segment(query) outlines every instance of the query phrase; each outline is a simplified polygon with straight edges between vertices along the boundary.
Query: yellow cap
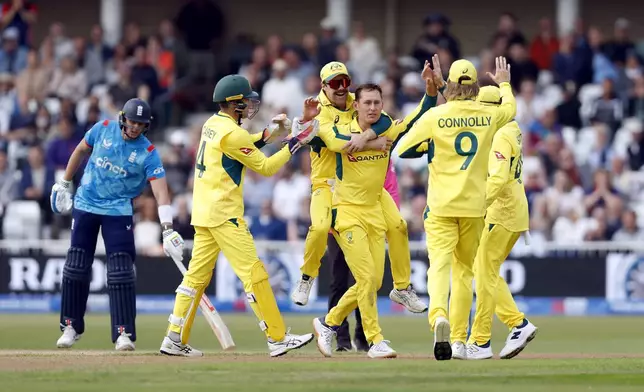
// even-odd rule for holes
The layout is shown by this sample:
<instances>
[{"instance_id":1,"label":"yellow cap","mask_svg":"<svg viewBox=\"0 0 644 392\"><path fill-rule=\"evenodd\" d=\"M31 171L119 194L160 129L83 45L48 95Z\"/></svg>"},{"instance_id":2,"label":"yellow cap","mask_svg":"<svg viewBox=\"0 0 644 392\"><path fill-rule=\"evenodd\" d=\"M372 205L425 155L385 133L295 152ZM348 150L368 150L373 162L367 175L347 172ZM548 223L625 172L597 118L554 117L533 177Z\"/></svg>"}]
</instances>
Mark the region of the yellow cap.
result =
<instances>
[{"instance_id":1,"label":"yellow cap","mask_svg":"<svg viewBox=\"0 0 644 392\"><path fill-rule=\"evenodd\" d=\"M331 80L335 77L339 75L345 75L350 78L347 67L343 63L339 62L330 62L323 67L320 72L320 77L323 82L327 82Z\"/></svg>"},{"instance_id":2,"label":"yellow cap","mask_svg":"<svg viewBox=\"0 0 644 392\"><path fill-rule=\"evenodd\" d=\"M476 101L483 103L490 104L497 104L497 105L501 103L501 97L499 88L495 86L485 86L481 87L478 95Z\"/></svg>"},{"instance_id":3,"label":"yellow cap","mask_svg":"<svg viewBox=\"0 0 644 392\"><path fill-rule=\"evenodd\" d=\"M448 77L448 81L464 85L471 85L477 83L477 72L475 67L469 60L461 59L456 61L452 64L450 68Z\"/></svg>"}]
</instances>

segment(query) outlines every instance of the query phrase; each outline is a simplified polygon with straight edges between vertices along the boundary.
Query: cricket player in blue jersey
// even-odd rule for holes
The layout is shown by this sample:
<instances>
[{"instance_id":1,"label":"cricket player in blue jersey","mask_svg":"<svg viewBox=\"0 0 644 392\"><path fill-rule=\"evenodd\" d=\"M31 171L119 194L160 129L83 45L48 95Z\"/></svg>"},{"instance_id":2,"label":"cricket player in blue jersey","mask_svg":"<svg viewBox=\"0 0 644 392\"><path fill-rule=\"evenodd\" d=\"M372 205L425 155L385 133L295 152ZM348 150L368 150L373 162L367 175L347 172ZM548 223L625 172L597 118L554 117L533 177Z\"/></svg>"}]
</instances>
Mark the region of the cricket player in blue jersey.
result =
<instances>
[{"instance_id":1,"label":"cricket player in blue jersey","mask_svg":"<svg viewBox=\"0 0 644 392\"><path fill-rule=\"evenodd\" d=\"M167 255L179 259L183 257L184 240L172 227L173 217L164 169L159 154L145 135L152 119L150 106L144 101L136 98L126 102L117 121L106 120L95 124L85 135L84 140L79 143L69 160L63 179L53 186L50 198L52 210L56 213L65 213L72 210L72 228L71 243L63 270L60 327L63 333L57 342L57 348L70 348L85 331L84 317L92 273L92 266L99 230L101 229L107 256L107 282L110 307L112 341L117 351L132 351L136 340L135 255L135 247L133 231L133 199L140 195L148 181L159 206L158 211L163 231L163 248ZM72 196L72 179L87 154L90 154L78 191Z\"/></svg>"}]
</instances>

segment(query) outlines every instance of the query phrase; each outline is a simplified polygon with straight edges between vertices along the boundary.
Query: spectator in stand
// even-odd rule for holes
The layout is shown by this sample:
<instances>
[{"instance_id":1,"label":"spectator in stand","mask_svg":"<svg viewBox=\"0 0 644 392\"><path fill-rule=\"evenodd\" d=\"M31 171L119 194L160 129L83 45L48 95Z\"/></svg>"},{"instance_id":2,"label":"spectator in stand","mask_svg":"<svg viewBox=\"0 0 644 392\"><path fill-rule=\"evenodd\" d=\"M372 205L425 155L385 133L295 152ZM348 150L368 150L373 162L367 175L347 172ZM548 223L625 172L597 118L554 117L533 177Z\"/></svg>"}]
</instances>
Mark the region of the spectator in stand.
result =
<instances>
[{"instance_id":1,"label":"spectator in stand","mask_svg":"<svg viewBox=\"0 0 644 392\"><path fill-rule=\"evenodd\" d=\"M562 36L559 42L558 51L553 55L552 64L552 70L554 74L555 82L564 87L568 82L579 83L580 73L583 66L583 57L576 55L574 48L574 35L570 33Z\"/></svg>"},{"instance_id":2,"label":"spectator in stand","mask_svg":"<svg viewBox=\"0 0 644 392\"><path fill-rule=\"evenodd\" d=\"M558 165L559 169L565 172L572 183L576 185L583 186L582 176L576 163L574 154L572 150L568 148L562 148L559 152L559 158Z\"/></svg>"},{"instance_id":3,"label":"spectator in stand","mask_svg":"<svg viewBox=\"0 0 644 392\"><path fill-rule=\"evenodd\" d=\"M608 170L612 165L612 159L614 155L610 141L610 137L611 133L609 127L605 124L601 123L597 123L594 125L595 133L594 144L588 159L588 165L591 171L595 172L601 169Z\"/></svg>"},{"instance_id":4,"label":"spectator in stand","mask_svg":"<svg viewBox=\"0 0 644 392\"><path fill-rule=\"evenodd\" d=\"M140 196L136 199L135 204L137 211L137 219L133 228L136 247L138 252L147 256L156 256L158 257L164 255L161 240L162 236L156 205L154 198L144 194Z\"/></svg>"},{"instance_id":5,"label":"spectator in stand","mask_svg":"<svg viewBox=\"0 0 644 392\"><path fill-rule=\"evenodd\" d=\"M422 66L426 60L429 61L434 54L438 53L439 48L447 49L453 58L460 58L460 45L456 39L450 34L448 29L451 22L447 17L439 13L434 13L429 15L424 19L423 26L424 32L417 40L412 53L413 56L418 62Z\"/></svg>"},{"instance_id":6,"label":"spectator in stand","mask_svg":"<svg viewBox=\"0 0 644 392\"><path fill-rule=\"evenodd\" d=\"M9 203L16 199L18 187L16 172L9 164L6 151L0 149L0 216L2 215L2 211L4 211Z\"/></svg>"},{"instance_id":7,"label":"spectator in stand","mask_svg":"<svg viewBox=\"0 0 644 392\"><path fill-rule=\"evenodd\" d=\"M134 64L131 70L131 77L132 83L137 90L142 85L147 86L150 91L150 97L149 101L153 102L158 95L160 90L159 83L159 77L154 67L149 64L147 58L145 46L137 46L134 51Z\"/></svg>"},{"instance_id":8,"label":"spectator in stand","mask_svg":"<svg viewBox=\"0 0 644 392\"><path fill-rule=\"evenodd\" d=\"M546 202L547 210L547 215L552 221L559 216L564 215L568 211L583 206L584 198L584 190L579 186L574 184L566 173L560 170L555 173L554 178L553 185L547 188L543 194Z\"/></svg>"},{"instance_id":9,"label":"spectator in stand","mask_svg":"<svg viewBox=\"0 0 644 392\"><path fill-rule=\"evenodd\" d=\"M318 42L318 47L319 51L318 58L319 63L323 65L335 60L337 46L341 44L341 40L337 35L337 27L334 21L327 17L320 22L321 33Z\"/></svg>"},{"instance_id":10,"label":"spectator in stand","mask_svg":"<svg viewBox=\"0 0 644 392\"><path fill-rule=\"evenodd\" d=\"M62 59L65 57L74 55L74 45L72 40L68 38L65 34L65 28L63 24L59 22L55 22L50 26L50 30L48 38L53 46L53 52L55 64L59 65Z\"/></svg>"},{"instance_id":11,"label":"spectator in stand","mask_svg":"<svg viewBox=\"0 0 644 392\"><path fill-rule=\"evenodd\" d=\"M629 98L627 106L626 113L628 117L634 117L638 118L644 122L644 77L638 77L634 82L633 95Z\"/></svg>"},{"instance_id":12,"label":"spectator in stand","mask_svg":"<svg viewBox=\"0 0 644 392\"><path fill-rule=\"evenodd\" d=\"M136 87L133 85L131 77L131 69L125 64L121 64L119 71L119 78L118 83L109 88L108 92L110 99L110 111L113 113L117 113L124 104L128 100L136 95Z\"/></svg>"},{"instance_id":13,"label":"spectator in stand","mask_svg":"<svg viewBox=\"0 0 644 392\"><path fill-rule=\"evenodd\" d=\"M539 70L550 70L552 63L553 56L558 52L559 43L553 28L551 18L542 18L539 22L539 33L533 40L530 47L530 56L532 60L537 66Z\"/></svg>"},{"instance_id":14,"label":"spectator in stand","mask_svg":"<svg viewBox=\"0 0 644 392\"><path fill-rule=\"evenodd\" d=\"M622 213L621 220L621 228L613 235L612 240L614 241L627 242L634 241L640 242L644 241L644 231L639 228L637 224L637 216L635 212L631 210L627 210Z\"/></svg>"},{"instance_id":15,"label":"spectator in stand","mask_svg":"<svg viewBox=\"0 0 644 392\"><path fill-rule=\"evenodd\" d=\"M299 81L303 88L306 78L317 73L317 69L315 69L311 63L305 62L302 59L299 49L295 46L288 46L284 48L283 57L288 67L288 76L293 77Z\"/></svg>"},{"instance_id":16,"label":"spectator in stand","mask_svg":"<svg viewBox=\"0 0 644 392\"><path fill-rule=\"evenodd\" d=\"M76 131L73 123L67 117L61 117L55 129L55 133L51 141L47 146L46 159L47 168L52 168L56 171L62 170L64 171L70 158L72 153L78 144L83 138L83 134Z\"/></svg>"},{"instance_id":17,"label":"spectator in stand","mask_svg":"<svg viewBox=\"0 0 644 392\"><path fill-rule=\"evenodd\" d=\"M623 105L621 100L616 96L612 80L608 78L603 80L602 85L602 93L601 97L594 101L590 111L590 115L593 121L598 121L607 124L610 128L612 132L611 133L616 131L620 125L623 118Z\"/></svg>"},{"instance_id":18,"label":"spectator in stand","mask_svg":"<svg viewBox=\"0 0 644 392\"><path fill-rule=\"evenodd\" d=\"M163 159L168 185L172 192L176 194L180 194L186 192L186 178L188 177L193 166L193 162L186 147L187 136L181 131L175 131L170 135L168 148L164 154Z\"/></svg>"},{"instance_id":19,"label":"spectator in stand","mask_svg":"<svg viewBox=\"0 0 644 392\"><path fill-rule=\"evenodd\" d=\"M142 36L141 32L140 27L137 23L133 22L128 22L124 28L124 34L122 42L126 49L126 53L129 58L135 55L135 50L141 46L145 46L147 42L146 38Z\"/></svg>"},{"instance_id":20,"label":"spectator in stand","mask_svg":"<svg viewBox=\"0 0 644 392\"><path fill-rule=\"evenodd\" d=\"M25 47L30 47L32 44L31 26L36 22L38 13L37 7L34 2L21 0L10 0L2 3L2 6L0 10L0 31L13 27L17 29L19 33L19 45Z\"/></svg>"},{"instance_id":21,"label":"spectator in stand","mask_svg":"<svg viewBox=\"0 0 644 392\"><path fill-rule=\"evenodd\" d=\"M541 160L547 178L552 179L559 166L560 153L564 145L561 135L556 133L548 133L545 137L537 146L538 148L538 154Z\"/></svg>"},{"instance_id":22,"label":"spectator in stand","mask_svg":"<svg viewBox=\"0 0 644 392\"><path fill-rule=\"evenodd\" d=\"M534 80L530 79L526 79L520 84L519 93L516 97L517 113L515 118L523 130L527 130L537 119L541 117L544 111L545 102L541 98L536 92L536 84Z\"/></svg>"},{"instance_id":23,"label":"spectator in stand","mask_svg":"<svg viewBox=\"0 0 644 392\"><path fill-rule=\"evenodd\" d=\"M19 73L16 79L16 88L18 96L26 97L29 100L34 99L38 101L42 101L45 98L50 75L46 71L40 64L37 51L35 50L29 50L27 57L27 65L25 69Z\"/></svg>"},{"instance_id":24,"label":"spectator in stand","mask_svg":"<svg viewBox=\"0 0 644 392\"><path fill-rule=\"evenodd\" d=\"M190 197L185 195L180 195L175 198L176 212L173 222L173 227L175 231L181 235L184 240L193 240L194 238L195 232L194 228L191 224L191 215L188 206L188 202L187 198Z\"/></svg>"},{"instance_id":25,"label":"spectator in stand","mask_svg":"<svg viewBox=\"0 0 644 392\"><path fill-rule=\"evenodd\" d=\"M614 25L614 32L613 39L607 43L605 50L608 57L612 62L620 66L624 66L629 51L634 50L635 46L629 36L629 26L630 24L628 20L624 18L618 18Z\"/></svg>"},{"instance_id":26,"label":"spectator in stand","mask_svg":"<svg viewBox=\"0 0 644 392\"><path fill-rule=\"evenodd\" d=\"M612 186L609 172L604 169L600 169L594 173L593 186L592 190L588 191L584 199L583 204L587 212L592 214L594 209L600 207L606 209L609 219L615 219L620 217L623 207L623 202L617 190Z\"/></svg>"},{"instance_id":27,"label":"spectator in stand","mask_svg":"<svg viewBox=\"0 0 644 392\"><path fill-rule=\"evenodd\" d=\"M304 53L304 60L312 64L317 69L321 68L322 65L319 60L319 53L318 40L317 36L313 33L306 33L302 39L302 46Z\"/></svg>"},{"instance_id":28,"label":"spectator in stand","mask_svg":"<svg viewBox=\"0 0 644 392\"><path fill-rule=\"evenodd\" d=\"M275 185L273 192L273 203L272 208L276 216L281 219L288 221L296 218L302 200L310 195L311 186L310 179L295 171L293 164L287 164L281 170L281 174Z\"/></svg>"},{"instance_id":29,"label":"spectator in stand","mask_svg":"<svg viewBox=\"0 0 644 392\"><path fill-rule=\"evenodd\" d=\"M172 51L164 48L161 44L160 40L156 36L152 36L148 39L146 57L146 63L153 67L158 77L159 93L166 92L173 85L174 81L175 68L174 61L174 55Z\"/></svg>"},{"instance_id":30,"label":"spectator in stand","mask_svg":"<svg viewBox=\"0 0 644 392\"><path fill-rule=\"evenodd\" d=\"M353 30L353 35L348 39L347 43L349 50L351 63L354 65L354 70L351 74L353 78L357 79L361 83L365 83L372 80L372 75L376 68L382 62L382 57L379 45L376 39L366 35L363 23L360 21L356 21L352 24Z\"/></svg>"},{"instance_id":31,"label":"spectator in stand","mask_svg":"<svg viewBox=\"0 0 644 392\"><path fill-rule=\"evenodd\" d=\"M638 79L641 79L644 75L643 69L640 58L634 50L630 50L627 55L626 62L624 70L627 78L634 84Z\"/></svg>"},{"instance_id":32,"label":"spectator in stand","mask_svg":"<svg viewBox=\"0 0 644 392\"><path fill-rule=\"evenodd\" d=\"M118 84L120 79L120 71L123 66L130 66L131 61L127 56L125 46L122 44L117 44L114 48L113 56L108 60L105 66L105 70L106 83L111 86Z\"/></svg>"},{"instance_id":33,"label":"spectator in stand","mask_svg":"<svg viewBox=\"0 0 644 392\"><path fill-rule=\"evenodd\" d=\"M353 63L350 58L351 57L348 46L343 43L336 46L336 51L335 60L344 63L348 70L349 74L353 76L356 71L356 64ZM350 88L354 88L361 84L359 80L352 77L351 81L352 83Z\"/></svg>"},{"instance_id":34,"label":"spectator in stand","mask_svg":"<svg viewBox=\"0 0 644 392\"><path fill-rule=\"evenodd\" d=\"M295 219L289 220L287 223L288 236L288 241L304 241L308 233L309 227L311 226L310 209L310 197L307 196L300 201L298 213Z\"/></svg>"},{"instance_id":35,"label":"spectator in stand","mask_svg":"<svg viewBox=\"0 0 644 392\"><path fill-rule=\"evenodd\" d=\"M272 77L265 84L261 93L262 100L265 104L266 109L274 113L286 113L291 118L301 114L302 103L305 98L303 94L303 86L297 79L287 76L288 66L283 59L277 59L272 66Z\"/></svg>"},{"instance_id":36,"label":"spectator in stand","mask_svg":"<svg viewBox=\"0 0 644 392\"><path fill-rule=\"evenodd\" d=\"M25 200L32 200L38 202L42 213L43 219L45 224L49 224L51 220L52 214L49 202L49 196L51 189L55 182L55 169L45 165L43 151L41 145L35 145L29 148L27 162L22 171L22 176L20 181L18 194L20 199Z\"/></svg>"},{"instance_id":37,"label":"spectator in stand","mask_svg":"<svg viewBox=\"0 0 644 392\"><path fill-rule=\"evenodd\" d=\"M269 65L271 65L278 59L282 58L283 48L283 44L282 39L279 35L273 34L267 38L265 46L267 51L267 56Z\"/></svg>"},{"instance_id":38,"label":"spectator in stand","mask_svg":"<svg viewBox=\"0 0 644 392\"><path fill-rule=\"evenodd\" d=\"M598 229L598 222L592 218L586 218L582 207L578 205L566 209L559 217L557 217L552 229L552 241L559 244L571 245L572 244L582 244L588 233Z\"/></svg>"},{"instance_id":39,"label":"spectator in stand","mask_svg":"<svg viewBox=\"0 0 644 392\"><path fill-rule=\"evenodd\" d=\"M215 58L214 49L223 37L225 30L225 20L220 8L209 0L189 0L180 10L176 20L176 24L179 31L183 36L189 52L189 74L191 78L198 80L205 79L205 82L211 84L214 80L216 63Z\"/></svg>"},{"instance_id":40,"label":"spectator in stand","mask_svg":"<svg viewBox=\"0 0 644 392\"><path fill-rule=\"evenodd\" d=\"M35 132L39 140L46 140L49 136L49 135L53 134L52 130L53 120L51 115L47 109L45 105L39 105L38 109L36 110L34 124L35 128Z\"/></svg>"},{"instance_id":41,"label":"spectator in stand","mask_svg":"<svg viewBox=\"0 0 644 392\"><path fill-rule=\"evenodd\" d=\"M527 137L524 141L524 145L528 153L533 151L538 148L543 141L545 141L549 134L554 134L560 137L561 133L561 126L557 120L556 112L554 109L548 108L539 119L533 122L527 129Z\"/></svg>"},{"instance_id":42,"label":"spectator in stand","mask_svg":"<svg viewBox=\"0 0 644 392\"><path fill-rule=\"evenodd\" d=\"M590 228L586 232L584 236L584 241L607 241L611 238L613 231L609 226L609 224L605 209L603 208L597 208L593 210L592 217L592 221L594 221Z\"/></svg>"},{"instance_id":43,"label":"spectator in stand","mask_svg":"<svg viewBox=\"0 0 644 392\"><path fill-rule=\"evenodd\" d=\"M268 58L266 48L263 46L259 45L254 48L252 55L251 62L241 66L238 72L241 75L247 78L255 91L262 91L265 83L270 78L271 70L268 62Z\"/></svg>"},{"instance_id":44,"label":"spectator in stand","mask_svg":"<svg viewBox=\"0 0 644 392\"><path fill-rule=\"evenodd\" d=\"M24 47L19 46L18 40L19 38L19 34L18 29L14 27L9 27L2 34L2 49L0 49L0 72L6 73L17 74L26 68L27 64L28 50Z\"/></svg>"},{"instance_id":45,"label":"spectator in stand","mask_svg":"<svg viewBox=\"0 0 644 392\"><path fill-rule=\"evenodd\" d=\"M84 67L87 78L88 85L90 89L97 84L101 84L106 82L106 64L113 54L113 50L108 45L104 43L103 34L103 29L99 24L92 26L90 34L90 41L86 49Z\"/></svg>"},{"instance_id":46,"label":"spectator in stand","mask_svg":"<svg viewBox=\"0 0 644 392\"><path fill-rule=\"evenodd\" d=\"M516 43L526 45L527 41L517 26L518 19L515 15L509 12L506 12L500 15L498 22L497 30L493 38L493 42L499 37L504 37L506 44L506 48Z\"/></svg>"},{"instance_id":47,"label":"spectator in stand","mask_svg":"<svg viewBox=\"0 0 644 392\"><path fill-rule=\"evenodd\" d=\"M597 27L591 27L588 31L588 44L592 52L592 60L593 78L592 82L598 84L602 83L606 79L617 80L618 76L617 70L614 64L610 60L606 54L607 50L607 47L604 41L602 32Z\"/></svg>"},{"instance_id":48,"label":"spectator in stand","mask_svg":"<svg viewBox=\"0 0 644 392\"><path fill-rule=\"evenodd\" d=\"M260 214L257 216L252 218L249 228L252 235L255 240L280 241L287 241L287 226L285 222L274 215L270 200L265 200L262 204Z\"/></svg>"},{"instance_id":49,"label":"spectator in stand","mask_svg":"<svg viewBox=\"0 0 644 392\"><path fill-rule=\"evenodd\" d=\"M246 215L253 217L258 216L264 201L272 199L273 191L275 184L275 179L272 177L265 177L260 175L252 170L248 170L244 179L244 203Z\"/></svg>"},{"instance_id":50,"label":"spectator in stand","mask_svg":"<svg viewBox=\"0 0 644 392\"><path fill-rule=\"evenodd\" d=\"M567 82L564 88L564 97L562 102L556 107L556 113L560 124L565 127L571 127L577 130L582 127L582 123L580 115L581 103L578 98L576 88L574 82Z\"/></svg>"},{"instance_id":51,"label":"spectator in stand","mask_svg":"<svg viewBox=\"0 0 644 392\"><path fill-rule=\"evenodd\" d=\"M412 241L423 241L425 238L425 233L423 215L427 203L426 196L419 194L412 198L410 202L411 206L411 216L407 220L408 224L409 240Z\"/></svg>"},{"instance_id":52,"label":"spectator in stand","mask_svg":"<svg viewBox=\"0 0 644 392\"><path fill-rule=\"evenodd\" d=\"M60 98L68 98L74 103L76 103L85 97L88 88L86 76L84 70L78 69L76 61L73 56L66 56L61 61L61 66L55 70L48 88L49 95Z\"/></svg>"},{"instance_id":53,"label":"spectator in stand","mask_svg":"<svg viewBox=\"0 0 644 392\"><path fill-rule=\"evenodd\" d=\"M538 78L539 70L537 66L530 58L525 45L518 43L514 43L509 46L508 53L508 61L511 66L512 74L512 78L511 83L514 89L518 89L522 82L522 81L527 79L536 81Z\"/></svg>"},{"instance_id":54,"label":"spectator in stand","mask_svg":"<svg viewBox=\"0 0 644 392\"><path fill-rule=\"evenodd\" d=\"M401 83L401 87L396 98L396 105L401 111L402 116L405 116L415 110L425 93L425 82L418 72L409 72L403 76Z\"/></svg>"}]
</instances>

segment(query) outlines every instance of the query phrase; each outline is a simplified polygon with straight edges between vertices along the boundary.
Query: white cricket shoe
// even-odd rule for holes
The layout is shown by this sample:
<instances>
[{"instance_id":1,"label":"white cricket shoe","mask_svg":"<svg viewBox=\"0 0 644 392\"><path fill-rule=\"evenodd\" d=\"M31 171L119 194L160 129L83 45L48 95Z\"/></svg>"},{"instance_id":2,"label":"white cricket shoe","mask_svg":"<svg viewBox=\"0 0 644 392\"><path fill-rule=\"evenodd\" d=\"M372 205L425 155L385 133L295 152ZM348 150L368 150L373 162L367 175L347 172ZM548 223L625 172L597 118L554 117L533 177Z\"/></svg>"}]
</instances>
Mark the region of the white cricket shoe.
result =
<instances>
[{"instance_id":1,"label":"white cricket shoe","mask_svg":"<svg viewBox=\"0 0 644 392\"><path fill-rule=\"evenodd\" d=\"M203 352L193 348L187 344L183 344L175 342L167 336L165 336L160 349L160 353L171 356L196 357L203 357Z\"/></svg>"},{"instance_id":2,"label":"white cricket shoe","mask_svg":"<svg viewBox=\"0 0 644 392\"><path fill-rule=\"evenodd\" d=\"M296 287L291 296L292 301L297 305L302 306L306 305L308 302L311 289L313 285L313 282L315 278L309 277L309 279L305 280L301 278L299 279Z\"/></svg>"},{"instance_id":3,"label":"white cricket shoe","mask_svg":"<svg viewBox=\"0 0 644 392\"><path fill-rule=\"evenodd\" d=\"M452 357L452 349L450 343L450 325L448 320L444 317L438 317L434 325L434 355L436 360L450 360Z\"/></svg>"},{"instance_id":4,"label":"white cricket shoe","mask_svg":"<svg viewBox=\"0 0 644 392\"><path fill-rule=\"evenodd\" d=\"M57 340L57 348L71 348L76 341L80 339L81 335L77 333L71 325L68 325L64 327L62 336Z\"/></svg>"},{"instance_id":5,"label":"white cricket shoe","mask_svg":"<svg viewBox=\"0 0 644 392\"><path fill-rule=\"evenodd\" d=\"M389 345L390 342L386 340L382 340L381 342L372 345L367 354L369 358L397 358L397 353Z\"/></svg>"},{"instance_id":6,"label":"white cricket shoe","mask_svg":"<svg viewBox=\"0 0 644 392\"><path fill-rule=\"evenodd\" d=\"M317 346L320 352L326 357L332 357L332 345L333 339L336 335L336 330L326 324L323 317L320 318L315 318L313 321L313 325L316 337L317 337Z\"/></svg>"},{"instance_id":7,"label":"white cricket shoe","mask_svg":"<svg viewBox=\"0 0 644 392\"><path fill-rule=\"evenodd\" d=\"M483 346L479 346L475 344L467 344L467 355L466 360L475 360L490 359L493 357L493 353L489 342Z\"/></svg>"},{"instance_id":8,"label":"white cricket shoe","mask_svg":"<svg viewBox=\"0 0 644 392\"><path fill-rule=\"evenodd\" d=\"M130 338L131 334L123 332L122 332L116 341L115 348L116 351L133 351L135 350L135 346L133 342L132 342Z\"/></svg>"},{"instance_id":9,"label":"white cricket shoe","mask_svg":"<svg viewBox=\"0 0 644 392\"><path fill-rule=\"evenodd\" d=\"M407 310L413 313L422 313L428 310L428 305L423 302L417 295L411 284L405 289L399 290L394 288L390 293L389 297L392 301L404 306Z\"/></svg>"},{"instance_id":10,"label":"white cricket shoe","mask_svg":"<svg viewBox=\"0 0 644 392\"><path fill-rule=\"evenodd\" d=\"M460 341L456 341L451 345L452 353L452 359L465 360L467 359L466 347L464 343Z\"/></svg>"},{"instance_id":11,"label":"white cricket shoe","mask_svg":"<svg viewBox=\"0 0 644 392\"><path fill-rule=\"evenodd\" d=\"M529 342L533 340L536 336L538 328L525 318L523 324L518 327L514 327L511 331L506 340L506 344L499 354L501 359L510 359L516 356L525 349Z\"/></svg>"},{"instance_id":12,"label":"white cricket shoe","mask_svg":"<svg viewBox=\"0 0 644 392\"><path fill-rule=\"evenodd\" d=\"M270 357L278 357L283 355L292 350L298 349L306 345L313 340L314 334L310 333L302 335L298 335L290 334L290 329L288 329L282 341L275 341L271 339L268 340L268 347L270 351Z\"/></svg>"}]
</instances>

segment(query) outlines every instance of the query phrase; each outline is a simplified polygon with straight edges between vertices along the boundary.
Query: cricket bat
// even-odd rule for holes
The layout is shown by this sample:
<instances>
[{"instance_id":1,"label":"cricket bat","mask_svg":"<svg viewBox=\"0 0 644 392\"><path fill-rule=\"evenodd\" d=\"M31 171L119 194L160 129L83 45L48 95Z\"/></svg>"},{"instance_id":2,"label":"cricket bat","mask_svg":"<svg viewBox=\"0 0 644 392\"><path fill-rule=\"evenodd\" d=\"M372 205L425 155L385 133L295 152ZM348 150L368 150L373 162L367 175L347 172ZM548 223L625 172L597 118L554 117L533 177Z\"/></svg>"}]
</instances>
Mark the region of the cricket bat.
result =
<instances>
[{"instance_id":1,"label":"cricket bat","mask_svg":"<svg viewBox=\"0 0 644 392\"><path fill-rule=\"evenodd\" d=\"M212 303L204 293L200 300L199 306L205 318L221 345L224 351L231 351L235 349L235 344L229 331L216 309ZM186 272L186 269L182 262L173 259L177 267L184 276Z\"/></svg>"}]
</instances>

